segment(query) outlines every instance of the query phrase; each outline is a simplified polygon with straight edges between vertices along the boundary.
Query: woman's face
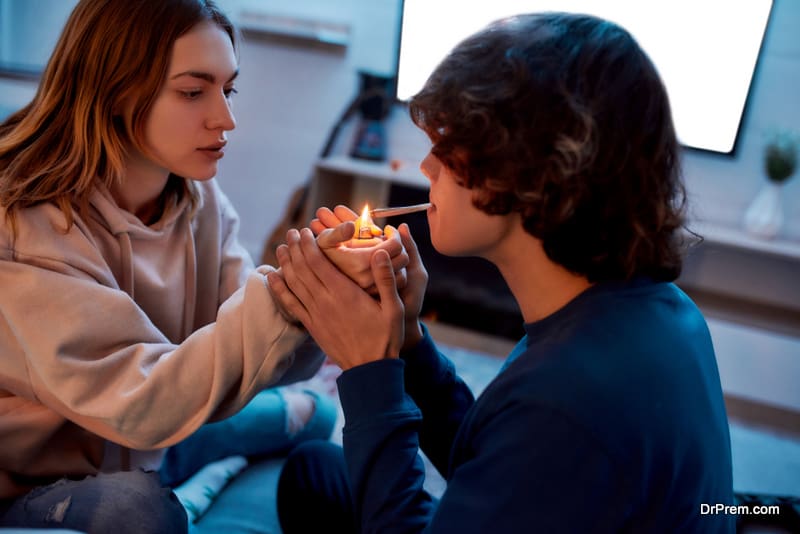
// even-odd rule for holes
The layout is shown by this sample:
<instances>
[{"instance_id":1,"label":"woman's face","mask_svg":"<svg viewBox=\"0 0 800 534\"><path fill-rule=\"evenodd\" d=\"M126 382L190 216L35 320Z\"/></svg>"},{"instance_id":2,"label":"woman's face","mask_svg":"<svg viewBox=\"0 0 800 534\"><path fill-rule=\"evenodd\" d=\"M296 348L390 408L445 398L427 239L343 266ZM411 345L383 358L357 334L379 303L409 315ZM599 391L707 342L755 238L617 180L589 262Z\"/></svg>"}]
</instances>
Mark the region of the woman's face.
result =
<instances>
[{"instance_id":1,"label":"woman's face","mask_svg":"<svg viewBox=\"0 0 800 534\"><path fill-rule=\"evenodd\" d=\"M431 183L429 196L432 206L427 213L432 244L438 252L451 256L477 256L492 260L493 253L509 233L514 224L520 224L517 217L509 215L489 215L475 207L472 202L472 191L461 185L464 181L436 157L430 151L419 167Z\"/></svg>"},{"instance_id":2,"label":"woman's face","mask_svg":"<svg viewBox=\"0 0 800 534\"><path fill-rule=\"evenodd\" d=\"M209 21L198 25L176 40L172 50L167 77L147 117L145 132L147 159L167 171L189 179L206 180L216 176L218 161L223 157L227 131L234 129L236 124L231 107L231 96L235 93L234 82L238 72L238 64L230 37L223 29Z\"/></svg>"}]
</instances>

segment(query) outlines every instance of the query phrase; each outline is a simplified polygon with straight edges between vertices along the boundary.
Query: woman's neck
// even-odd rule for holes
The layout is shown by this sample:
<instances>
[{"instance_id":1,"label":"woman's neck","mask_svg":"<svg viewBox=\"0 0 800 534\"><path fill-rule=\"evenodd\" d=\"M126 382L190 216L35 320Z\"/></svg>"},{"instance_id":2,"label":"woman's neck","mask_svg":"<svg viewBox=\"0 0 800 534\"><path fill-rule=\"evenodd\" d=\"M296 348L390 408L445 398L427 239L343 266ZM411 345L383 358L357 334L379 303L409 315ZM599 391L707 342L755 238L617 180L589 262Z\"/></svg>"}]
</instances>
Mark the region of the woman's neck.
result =
<instances>
[{"instance_id":1,"label":"woman's neck","mask_svg":"<svg viewBox=\"0 0 800 534\"><path fill-rule=\"evenodd\" d=\"M163 210L163 194L169 178L169 172L165 169L155 165L143 156L129 158L126 164L124 177L120 183L112 184L111 194L118 206L139 218L145 224L152 224L160 218Z\"/></svg>"}]
</instances>

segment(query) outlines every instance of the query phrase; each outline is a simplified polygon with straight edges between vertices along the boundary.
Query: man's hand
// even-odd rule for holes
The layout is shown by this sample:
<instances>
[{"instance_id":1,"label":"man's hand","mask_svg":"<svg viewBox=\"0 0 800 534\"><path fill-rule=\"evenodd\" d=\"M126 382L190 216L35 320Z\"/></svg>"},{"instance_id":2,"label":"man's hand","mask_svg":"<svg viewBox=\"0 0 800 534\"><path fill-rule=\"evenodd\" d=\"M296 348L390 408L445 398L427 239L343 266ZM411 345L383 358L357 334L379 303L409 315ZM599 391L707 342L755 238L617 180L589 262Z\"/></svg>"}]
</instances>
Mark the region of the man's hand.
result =
<instances>
[{"instance_id":1,"label":"man's hand","mask_svg":"<svg viewBox=\"0 0 800 534\"><path fill-rule=\"evenodd\" d=\"M369 295L329 261L318 245L309 229L290 230L287 235L287 244L279 246L276 252L281 271L268 274L269 286L274 296L289 313L301 321L322 350L344 370L379 359L397 357L404 340L404 309L395 284L395 276L388 251L380 249L373 252L370 265L378 296L377 300Z\"/></svg>"},{"instance_id":2,"label":"man's hand","mask_svg":"<svg viewBox=\"0 0 800 534\"><path fill-rule=\"evenodd\" d=\"M429 277L426 269L421 259L417 246L411 235L408 225L404 223L399 226L399 232L403 245L409 256L409 263L406 269L407 275L407 284L400 292L404 307L405 338L403 350L410 349L422 339L423 335L420 323L420 316Z\"/></svg>"},{"instance_id":3,"label":"man's hand","mask_svg":"<svg viewBox=\"0 0 800 534\"><path fill-rule=\"evenodd\" d=\"M422 332L420 322L420 316L429 277L410 232L408 225L404 223L400 227L398 232L405 252L408 256L409 261L404 272L407 278L407 283L402 283L398 280L398 286L405 310L405 340L403 349L409 349L418 343L422 338ZM319 208L316 213L316 218L310 222L310 227L315 234L322 235L335 229L342 228L342 237L353 234L354 226L348 226L350 232L342 226L355 219L359 216L347 207L339 204L333 211L325 207Z\"/></svg>"}]
</instances>

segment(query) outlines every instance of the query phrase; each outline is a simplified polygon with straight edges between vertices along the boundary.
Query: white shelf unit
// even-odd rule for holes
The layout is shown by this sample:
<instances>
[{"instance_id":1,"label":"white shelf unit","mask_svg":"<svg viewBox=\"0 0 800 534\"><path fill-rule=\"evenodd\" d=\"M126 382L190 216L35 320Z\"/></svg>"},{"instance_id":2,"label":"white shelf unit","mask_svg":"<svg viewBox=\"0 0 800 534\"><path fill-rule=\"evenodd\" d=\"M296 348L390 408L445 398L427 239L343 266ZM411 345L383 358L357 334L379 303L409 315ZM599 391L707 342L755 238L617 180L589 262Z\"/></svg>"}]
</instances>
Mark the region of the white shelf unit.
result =
<instances>
[{"instance_id":1,"label":"white shelf unit","mask_svg":"<svg viewBox=\"0 0 800 534\"><path fill-rule=\"evenodd\" d=\"M428 181L417 167L403 165L394 169L390 163L363 160L337 155L318 161L315 167L306 206L308 215L313 216L313 210L322 206L332 208L338 204L343 204L358 212L367 202L372 208L385 206L388 201L391 185L396 184L428 189Z\"/></svg>"},{"instance_id":2,"label":"white shelf unit","mask_svg":"<svg viewBox=\"0 0 800 534\"><path fill-rule=\"evenodd\" d=\"M703 236L708 242L753 253L764 254L795 261L800 261L800 242L781 238L777 238L770 240L757 238L748 234L743 230L738 228L731 228L700 221L693 221L690 228Z\"/></svg>"}]
</instances>

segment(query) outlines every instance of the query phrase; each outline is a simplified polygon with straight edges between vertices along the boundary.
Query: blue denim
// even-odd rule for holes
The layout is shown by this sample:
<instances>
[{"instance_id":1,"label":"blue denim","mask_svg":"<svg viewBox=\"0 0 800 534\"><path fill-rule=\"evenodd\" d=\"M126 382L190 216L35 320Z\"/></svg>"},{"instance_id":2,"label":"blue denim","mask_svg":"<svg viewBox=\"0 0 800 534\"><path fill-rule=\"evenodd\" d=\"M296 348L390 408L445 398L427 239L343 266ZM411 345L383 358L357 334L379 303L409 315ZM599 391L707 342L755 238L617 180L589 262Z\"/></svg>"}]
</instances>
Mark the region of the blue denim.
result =
<instances>
[{"instance_id":1,"label":"blue denim","mask_svg":"<svg viewBox=\"0 0 800 534\"><path fill-rule=\"evenodd\" d=\"M70 529L91 534L139 534L186 533L188 529L186 512L171 489L160 484L158 473L136 470L85 477L81 480L62 479L50 485L39 487L7 504L9 508L0 516L0 527L10 527Z\"/></svg>"},{"instance_id":2,"label":"blue denim","mask_svg":"<svg viewBox=\"0 0 800 534\"><path fill-rule=\"evenodd\" d=\"M337 416L336 406L331 399L308 390L303 391L315 398L315 409L311 418L299 432L292 434L288 433L288 422L285 402L281 392L283 388L272 388L259 393L238 413L222 421L205 424L183 441L171 447L167 451L160 470L161 482L174 488L207 464L234 455L265 457L283 455L299 443L313 439L329 439Z\"/></svg>"},{"instance_id":3,"label":"blue denim","mask_svg":"<svg viewBox=\"0 0 800 534\"><path fill-rule=\"evenodd\" d=\"M50 485L39 487L12 501L0 501L0 527L54 528L69 529L89 533L139 534L187 532L187 514L172 489L208 463L233 455L254 456L275 456L284 454L298 444L311 439L328 439L337 418L337 408L332 399L306 390L315 400L315 410L310 420L295 434L289 434L285 402L280 388L273 388L260 393L240 412L222 421L205 424L187 439L168 449L159 472L146 472L139 470L89 476L81 480L62 479Z\"/></svg>"}]
</instances>

